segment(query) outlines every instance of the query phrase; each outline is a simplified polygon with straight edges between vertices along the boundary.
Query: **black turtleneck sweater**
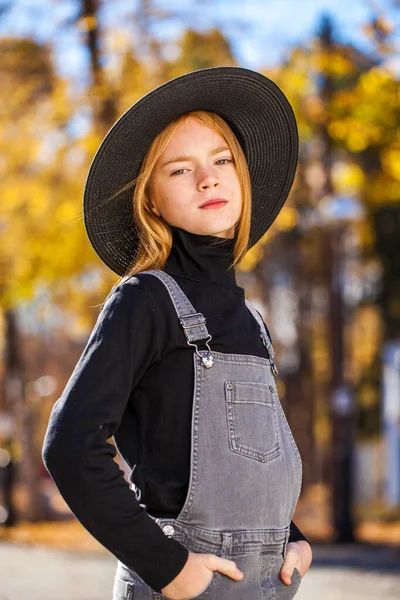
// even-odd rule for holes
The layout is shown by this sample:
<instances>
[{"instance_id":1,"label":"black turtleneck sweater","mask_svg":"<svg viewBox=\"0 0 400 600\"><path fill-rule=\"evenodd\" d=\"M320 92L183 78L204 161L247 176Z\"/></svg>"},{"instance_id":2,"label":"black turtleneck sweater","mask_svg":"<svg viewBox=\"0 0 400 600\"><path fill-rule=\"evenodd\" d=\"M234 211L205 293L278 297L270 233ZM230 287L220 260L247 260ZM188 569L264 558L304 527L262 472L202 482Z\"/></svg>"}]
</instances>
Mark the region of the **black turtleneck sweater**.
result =
<instances>
[{"instance_id":1,"label":"black turtleneck sweater","mask_svg":"<svg viewBox=\"0 0 400 600\"><path fill-rule=\"evenodd\" d=\"M126 279L109 293L78 363L52 411L43 447L43 460L61 494L76 517L91 534L121 561L136 572L154 590L159 591L173 580L184 567L189 553L178 541L167 537L147 512L156 517L176 518L183 506L188 488L190 467L192 401L194 380L192 348L188 345L168 292L159 279L145 272ZM266 357L256 321L245 305L244 289L236 284L235 270L227 269L233 257L233 239L224 240L222 245L211 245L222 238L194 234L173 226L173 247L163 269L176 280L197 311L206 317L213 350L224 353L238 353ZM132 471L131 480L142 492L138 501L114 458L117 452L109 440L113 437L120 453ZM290 542L307 539L292 522Z\"/></svg>"}]
</instances>

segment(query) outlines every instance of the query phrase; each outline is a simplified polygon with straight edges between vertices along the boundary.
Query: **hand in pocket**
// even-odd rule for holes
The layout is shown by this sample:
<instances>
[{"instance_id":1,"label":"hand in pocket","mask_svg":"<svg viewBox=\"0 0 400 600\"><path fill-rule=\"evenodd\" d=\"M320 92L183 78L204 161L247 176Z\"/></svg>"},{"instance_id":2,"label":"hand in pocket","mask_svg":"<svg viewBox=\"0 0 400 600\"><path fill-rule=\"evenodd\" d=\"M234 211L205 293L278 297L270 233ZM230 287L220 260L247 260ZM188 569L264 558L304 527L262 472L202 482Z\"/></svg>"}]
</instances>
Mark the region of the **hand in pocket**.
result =
<instances>
[{"instance_id":1,"label":"hand in pocket","mask_svg":"<svg viewBox=\"0 0 400 600\"><path fill-rule=\"evenodd\" d=\"M206 554L189 552L189 557L184 567L178 575L166 586L160 591L170 600L183 600L201 595L210 585L215 575L214 571L219 571L233 579L240 580L243 578L243 574L237 567L235 562L231 560L223 558L213 554Z\"/></svg>"}]
</instances>

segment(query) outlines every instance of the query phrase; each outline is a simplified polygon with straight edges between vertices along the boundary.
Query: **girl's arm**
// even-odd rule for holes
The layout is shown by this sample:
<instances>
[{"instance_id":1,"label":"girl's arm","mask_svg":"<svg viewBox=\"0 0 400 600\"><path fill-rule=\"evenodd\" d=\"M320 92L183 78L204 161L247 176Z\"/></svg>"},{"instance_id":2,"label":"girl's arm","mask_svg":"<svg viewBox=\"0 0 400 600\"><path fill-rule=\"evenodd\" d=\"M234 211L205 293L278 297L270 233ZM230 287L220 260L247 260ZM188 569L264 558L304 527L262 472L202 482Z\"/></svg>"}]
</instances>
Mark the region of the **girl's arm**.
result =
<instances>
[{"instance_id":1,"label":"girl's arm","mask_svg":"<svg viewBox=\"0 0 400 600\"><path fill-rule=\"evenodd\" d=\"M128 567L134 570L152 588L159 591L174 579L183 568L188 558L188 550L172 538L168 538L139 503L115 460L116 449L108 440L118 429L131 392L147 368L159 358L161 350L157 346L156 324L158 314L151 297L135 278L131 278L112 290L108 296L81 356L59 399L55 403L49 421L42 452L44 463L62 496L78 520L95 538Z\"/></svg>"}]
</instances>

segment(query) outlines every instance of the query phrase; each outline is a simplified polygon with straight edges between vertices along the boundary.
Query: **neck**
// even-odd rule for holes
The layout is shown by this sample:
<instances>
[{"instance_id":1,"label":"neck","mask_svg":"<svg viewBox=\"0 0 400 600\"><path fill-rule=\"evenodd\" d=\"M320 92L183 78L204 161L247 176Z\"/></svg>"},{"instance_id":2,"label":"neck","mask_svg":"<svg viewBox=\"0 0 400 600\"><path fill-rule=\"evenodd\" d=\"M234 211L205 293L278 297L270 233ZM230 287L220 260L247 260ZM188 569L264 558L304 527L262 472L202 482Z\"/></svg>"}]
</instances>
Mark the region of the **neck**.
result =
<instances>
[{"instance_id":1,"label":"neck","mask_svg":"<svg viewBox=\"0 0 400 600\"><path fill-rule=\"evenodd\" d=\"M233 253L235 238L221 238L216 236L196 234L176 226L171 226L173 241L170 254L164 266L164 270L172 275L180 276L210 284L220 285L238 293L242 293L244 289L237 285L235 270L231 265L234 257Z\"/></svg>"}]
</instances>

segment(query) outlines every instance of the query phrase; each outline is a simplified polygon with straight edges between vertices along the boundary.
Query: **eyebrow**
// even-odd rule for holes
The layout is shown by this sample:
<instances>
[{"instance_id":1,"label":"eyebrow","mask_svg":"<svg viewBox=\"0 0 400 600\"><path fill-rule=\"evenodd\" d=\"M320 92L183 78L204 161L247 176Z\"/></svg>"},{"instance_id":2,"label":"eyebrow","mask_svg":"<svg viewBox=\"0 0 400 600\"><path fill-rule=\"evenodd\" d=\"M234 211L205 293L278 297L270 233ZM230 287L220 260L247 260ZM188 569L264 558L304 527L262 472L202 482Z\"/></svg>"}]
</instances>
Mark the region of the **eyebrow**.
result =
<instances>
[{"instance_id":1,"label":"eyebrow","mask_svg":"<svg viewBox=\"0 0 400 600\"><path fill-rule=\"evenodd\" d=\"M168 165L172 163L186 161L193 160L196 158L192 156L188 156L180 155L169 160L161 165L161 169ZM214 155L226 150L230 151L230 148L226 146L222 146L214 149L211 151L211 155Z\"/></svg>"}]
</instances>

